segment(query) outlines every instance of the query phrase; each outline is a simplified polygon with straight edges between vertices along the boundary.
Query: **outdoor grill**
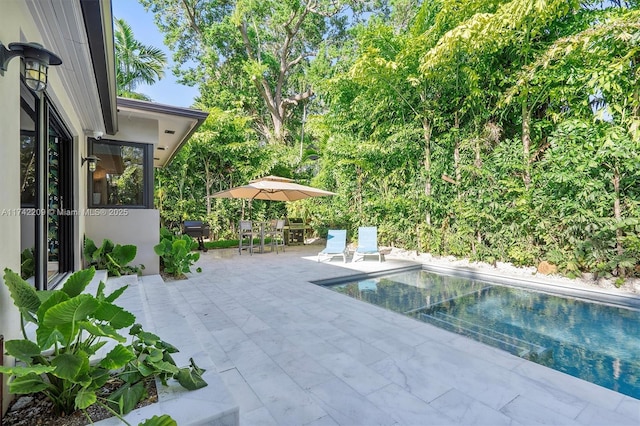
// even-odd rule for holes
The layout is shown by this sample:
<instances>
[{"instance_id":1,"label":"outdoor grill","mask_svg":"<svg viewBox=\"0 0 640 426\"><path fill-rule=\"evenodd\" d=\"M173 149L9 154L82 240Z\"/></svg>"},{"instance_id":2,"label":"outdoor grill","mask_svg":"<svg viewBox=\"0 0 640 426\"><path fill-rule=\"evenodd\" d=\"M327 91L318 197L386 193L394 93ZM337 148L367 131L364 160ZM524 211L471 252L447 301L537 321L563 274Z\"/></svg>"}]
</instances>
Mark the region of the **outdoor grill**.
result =
<instances>
[{"instance_id":1,"label":"outdoor grill","mask_svg":"<svg viewBox=\"0 0 640 426\"><path fill-rule=\"evenodd\" d=\"M207 250L204 244L204 237L209 237L210 229L208 225L201 221L184 221L183 226L183 234L191 236L193 238L197 239L199 245L198 249L206 252Z\"/></svg>"},{"instance_id":2,"label":"outdoor grill","mask_svg":"<svg viewBox=\"0 0 640 426\"><path fill-rule=\"evenodd\" d=\"M310 231L310 226L306 224L302 218L287 218L287 224L284 229L285 229L285 239L288 245L301 244L305 244L305 235L308 229Z\"/></svg>"}]
</instances>

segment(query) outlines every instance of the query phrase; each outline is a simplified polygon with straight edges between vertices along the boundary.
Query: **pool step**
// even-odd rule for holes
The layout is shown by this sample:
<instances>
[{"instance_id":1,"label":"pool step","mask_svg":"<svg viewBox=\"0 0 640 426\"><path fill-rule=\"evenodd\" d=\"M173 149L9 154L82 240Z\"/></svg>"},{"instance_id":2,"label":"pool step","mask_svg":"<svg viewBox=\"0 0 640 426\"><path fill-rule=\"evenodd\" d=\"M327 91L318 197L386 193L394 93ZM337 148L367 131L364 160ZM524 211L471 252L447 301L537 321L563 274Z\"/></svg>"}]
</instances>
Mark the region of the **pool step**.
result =
<instances>
[{"instance_id":1,"label":"pool step","mask_svg":"<svg viewBox=\"0 0 640 426\"><path fill-rule=\"evenodd\" d=\"M468 321L463 320L439 311L434 311L430 313L419 313L418 318L424 321L456 333L472 337L481 342L500 348L525 359L535 360L550 356L550 351L546 348L541 346L491 329Z\"/></svg>"}]
</instances>

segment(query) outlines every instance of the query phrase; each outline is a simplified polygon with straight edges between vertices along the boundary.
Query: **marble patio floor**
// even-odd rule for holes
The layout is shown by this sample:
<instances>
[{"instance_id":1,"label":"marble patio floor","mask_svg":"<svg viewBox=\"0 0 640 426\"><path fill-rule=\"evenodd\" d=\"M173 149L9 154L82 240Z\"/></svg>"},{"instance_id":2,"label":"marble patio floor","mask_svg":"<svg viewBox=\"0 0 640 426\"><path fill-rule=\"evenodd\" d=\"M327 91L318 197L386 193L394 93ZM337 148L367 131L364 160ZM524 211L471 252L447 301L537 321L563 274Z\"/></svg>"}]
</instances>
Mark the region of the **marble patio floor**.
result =
<instances>
[{"instance_id":1,"label":"marble patio floor","mask_svg":"<svg viewBox=\"0 0 640 426\"><path fill-rule=\"evenodd\" d=\"M389 258L381 263L373 258L355 263L343 263L341 258L319 263L315 257L322 245L289 246L284 253L238 254L238 250L211 250L203 254L197 264L204 271L190 274L188 280L166 282L171 296L238 405L241 425L619 425L640 425L640 401L402 315L339 294L310 282L353 274L402 267L412 262Z\"/></svg>"}]
</instances>

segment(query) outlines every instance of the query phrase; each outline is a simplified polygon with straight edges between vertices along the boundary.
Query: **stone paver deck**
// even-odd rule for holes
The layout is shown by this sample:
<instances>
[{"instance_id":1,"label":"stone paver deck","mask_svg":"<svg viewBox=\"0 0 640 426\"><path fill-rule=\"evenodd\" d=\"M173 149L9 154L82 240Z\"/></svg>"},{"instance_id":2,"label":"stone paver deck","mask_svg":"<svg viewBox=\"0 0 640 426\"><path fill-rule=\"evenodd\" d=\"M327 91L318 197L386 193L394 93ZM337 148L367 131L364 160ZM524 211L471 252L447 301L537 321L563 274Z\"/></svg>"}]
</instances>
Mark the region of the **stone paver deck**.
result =
<instances>
[{"instance_id":1,"label":"stone paver deck","mask_svg":"<svg viewBox=\"0 0 640 426\"><path fill-rule=\"evenodd\" d=\"M548 368L393 312L353 299L313 284L309 281L400 267L410 262L388 259L380 264L374 259L344 264L340 258L318 264L314 258L321 246L286 247L286 253L238 254L236 250L212 250L202 254L198 264L204 272L191 274L188 280L170 282L166 284L173 299L220 375L239 407L241 425L519 425L545 424L566 425L640 425L640 401ZM179 347L183 343L171 341Z\"/></svg>"}]
</instances>

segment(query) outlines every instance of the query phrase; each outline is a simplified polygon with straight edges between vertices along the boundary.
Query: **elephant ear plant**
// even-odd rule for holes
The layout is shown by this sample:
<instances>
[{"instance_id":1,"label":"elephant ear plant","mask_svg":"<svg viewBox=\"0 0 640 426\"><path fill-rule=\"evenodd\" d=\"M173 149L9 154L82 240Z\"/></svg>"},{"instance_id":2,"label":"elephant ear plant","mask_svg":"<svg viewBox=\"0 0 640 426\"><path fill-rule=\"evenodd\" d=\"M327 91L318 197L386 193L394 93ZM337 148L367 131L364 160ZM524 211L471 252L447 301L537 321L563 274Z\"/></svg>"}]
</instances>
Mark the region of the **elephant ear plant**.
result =
<instances>
[{"instance_id":1,"label":"elephant ear plant","mask_svg":"<svg viewBox=\"0 0 640 426\"><path fill-rule=\"evenodd\" d=\"M128 264L136 258L137 248L135 245L126 245L114 244L110 239L104 239L101 246L97 247L93 240L85 237L83 253L89 264L88 266L93 266L97 269L102 270L107 270L109 276L119 276L127 274L138 274L145 268L144 265L133 266Z\"/></svg>"},{"instance_id":2,"label":"elephant ear plant","mask_svg":"<svg viewBox=\"0 0 640 426\"><path fill-rule=\"evenodd\" d=\"M128 288L121 287L109 295L105 294L105 284L101 281L94 296L83 292L96 273L94 267L73 273L60 290L38 292L17 274L9 269L4 270L4 279L15 305L20 309L23 339L5 341L5 348L8 355L15 357L18 362L15 367L0 367L0 373L11 375L9 383L9 391L14 394L29 394L41 392L52 402L57 414L68 414L78 410L84 411L93 404L99 404L119 417L132 410L145 393L143 382L146 378L157 377L165 384L168 378L174 378L187 389L197 389L207 385L201 376L203 371L192 362L189 368L178 368L170 356L178 350L152 333L145 332L139 324L135 324L135 316L113 302ZM124 381L124 385L108 397L99 396L99 390L114 375ZM95 360L91 357L110 340L114 346L101 360ZM25 327L27 323L33 323L35 327L34 339L29 339ZM131 340L130 344L119 330L128 329Z\"/></svg>"},{"instance_id":3,"label":"elephant ear plant","mask_svg":"<svg viewBox=\"0 0 640 426\"><path fill-rule=\"evenodd\" d=\"M178 278L183 277L185 273L190 273L192 265L199 260L200 253L191 251L195 241L188 235L183 235L177 236L165 228L161 228L160 233L160 243L153 247L155 252L160 258L161 266L165 274ZM197 272L201 272L201 268L197 268Z\"/></svg>"}]
</instances>

